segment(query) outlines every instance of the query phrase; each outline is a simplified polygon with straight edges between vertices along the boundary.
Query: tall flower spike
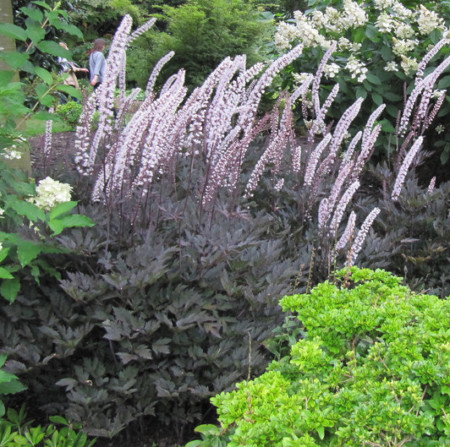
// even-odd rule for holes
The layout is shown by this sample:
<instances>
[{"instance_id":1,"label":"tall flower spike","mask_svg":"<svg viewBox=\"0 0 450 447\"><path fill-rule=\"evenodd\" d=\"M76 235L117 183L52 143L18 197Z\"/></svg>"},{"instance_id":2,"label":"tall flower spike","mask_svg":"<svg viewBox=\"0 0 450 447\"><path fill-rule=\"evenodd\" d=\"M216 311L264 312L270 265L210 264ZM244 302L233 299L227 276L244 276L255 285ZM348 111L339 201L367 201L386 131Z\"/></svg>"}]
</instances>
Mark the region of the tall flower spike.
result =
<instances>
[{"instance_id":1,"label":"tall flower spike","mask_svg":"<svg viewBox=\"0 0 450 447\"><path fill-rule=\"evenodd\" d=\"M152 18L145 23L140 27L135 30L128 38L127 41L127 46L128 46L138 37L150 29L155 24L157 19L156 18Z\"/></svg>"},{"instance_id":2,"label":"tall flower spike","mask_svg":"<svg viewBox=\"0 0 450 447\"><path fill-rule=\"evenodd\" d=\"M307 167L306 167L304 183L307 186L311 186L313 181L317 166L324 149L327 147L330 142L332 137L329 132L316 147L309 157Z\"/></svg>"},{"instance_id":3,"label":"tall flower spike","mask_svg":"<svg viewBox=\"0 0 450 447\"><path fill-rule=\"evenodd\" d=\"M357 180L351 184L345 192L339 202L337 206L329 227L330 228L330 232L334 237L340 224L346 209L348 205L352 199L354 195L360 186L360 182ZM332 209L329 209L329 214L331 214Z\"/></svg>"},{"instance_id":4,"label":"tall flower spike","mask_svg":"<svg viewBox=\"0 0 450 447\"><path fill-rule=\"evenodd\" d=\"M380 212L380 209L376 207L369 214L366 218L361 227L350 250L350 257L349 262L351 265L347 265L349 268L353 264L357 257L360 251L370 229L374 221Z\"/></svg>"},{"instance_id":5,"label":"tall flower spike","mask_svg":"<svg viewBox=\"0 0 450 447\"><path fill-rule=\"evenodd\" d=\"M356 220L356 214L353 210L349 216L346 227L342 235L336 245L336 251L338 251L344 249L351 237L354 232L355 228Z\"/></svg>"},{"instance_id":6,"label":"tall flower spike","mask_svg":"<svg viewBox=\"0 0 450 447\"><path fill-rule=\"evenodd\" d=\"M444 61L439 64L437 68L423 79L418 82L413 90L410 95L404 108L403 114L401 118L398 133L399 135L404 136L416 102L420 94L426 89L430 90L444 70L450 65L450 55ZM425 107L424 101L423 100L420 114L421 113L423 116L423 111Z\"/></svg>"},{"instance_id":7,"label":"tall flower spike","mask_svg":"<svg viewBox=\"0 0 450 447\"><path fill-rule=\"evenodd\" d=\"M419 63L418 68L416 74L416 80L423 78L424 71L429 62L440 50L442 48L450 43L450 39L441 39L423 58L421 62Z\"/></svg>"},{"instance_id":8,"label":"tall flower spike","mask_svg":"<svg viewBox=\"0 0 450 447\"><path fill-rule=\"evenodd\" d=\"M312 97L314 110L317 118L320 113L320 108L319 89L324 69L325 66L332 54L335 50L337 45L337 41L333 41L331 45L323 57L316 72L313 83L312 90Z\"/></svg>"},{"instance_id":9,"label":"tall flower spike","mask_svg":"<svg viewBox=\"0 0 450 447\"><path fill-rule=\"evenodd\" d=\"M414 158L419 151L422 145L423 141L423 137L419 137L415 142L405 157L400 167L393 189L391 197L393 201L397 201L398 199L403 185L410 166Z\"/></svg>"},{"instance_id":10,"label":"tall flower spike","mask_svg":"<svg viewBox=\"0 0 450 447\"><path fill-rule=\"evenodd\" d=\"M175 55L175 51L171 51L158 61L153 70L147 84L145 94L146 92L146 96L153 95L153 91L156 80L163 66Z\"/></svg>"},{"instance_id":11,"label":"tall flower spike","mask_svg":"<svg viewBox=\"0 0 450 447\"><path fill-rule=\"evenodd\" d=\"M51 151L52 145L52 132L53 122L52 120L48 120L47 122L46 120L45 140L44 147L44 155L48 155ZM49 108L49 113L53 113L54 111L53 107Z\"/></svg>"}]
</instances>

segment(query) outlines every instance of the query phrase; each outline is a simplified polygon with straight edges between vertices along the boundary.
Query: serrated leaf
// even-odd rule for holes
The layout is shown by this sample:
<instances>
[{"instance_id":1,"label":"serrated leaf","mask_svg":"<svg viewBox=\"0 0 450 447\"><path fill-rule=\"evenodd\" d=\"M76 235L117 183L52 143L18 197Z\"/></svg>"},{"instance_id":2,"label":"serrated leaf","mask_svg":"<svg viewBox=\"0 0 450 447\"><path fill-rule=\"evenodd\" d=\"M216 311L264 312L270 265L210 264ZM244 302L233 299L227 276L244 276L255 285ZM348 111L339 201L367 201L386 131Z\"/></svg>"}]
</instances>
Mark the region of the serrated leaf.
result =
<instances>
[{"instance_id":1,"label":"serrated leaf","mask_svg":"<svg viewBox=\"0 0 450 447\"><path fill-rule=\"evenodd\" d=\"M9 271L2 267L0 267L0 279L13 279L14 277Z\"/></svg>"},{"instance_id":2,"label":"serrated leaf","mask_svg":"<svg viewBox=\"0 0 450 447\"><path fill-rule=\"evenodd\" d=\"M450 87L450 75L446 75L448 76L445 76L438 82L437 87L439 89L448 89L446 88Z\"/></svg>"},{"instance_id":3,"label":"serrated leaf","mask_svg":"<svg viewBox=\"0 0 450 447\"><path fill-rule=\"evenodd\" d=\"M17 255L20 263L22 267L24 267L31 263L41 252L42 250L41 246L37 245L37 244L31 241L21 240L17 245Z\"/></svg>"},{"instance_id":4,"label":"serrated leaf","mask_svg":"<svg viewBox=\"0 0 450 447\"><path fill-rule=\"evenodd\" d=\"M75 379L71 378L63 378L56 382L56 385L66 387L66 391L70 391L71 390L76 386L78 382ZM51 418L50 416L50 420L52 420Z\"/></svg>"},{"instance_id":5,"label":"serrated leaf","mask_svg":"<svg viewBox=\"0 0 450 447\"><path fill-rule=\"evenodd\" d=\"M7 279L3 280L0 286L0 294L7 300L11 303L14 302L19 292L21 287L20 282L17 278L12 278L14 279Z\"/></svg>"},{"instance_id":6,"label":"serrated leaf","mask_svg":"<svg viewBox=\"0 0 450 447\"><path fill-rule=\"evenodd\" d=\"M27 38L27 34L25 30L18 26L10 23L0 23L0 34L5 35L14 39L22 41L26 41Z\"/></svg>"},{"instance_id":7,"label":"serrated leaf","mask_svg":"<svg viewBox=\"0 0 450 447\"><path fill-rule=\"evenodd\" d=\"M96 224L88 217L83 215L75 214L73 215L66 216L60 219L54 219L49 222L49 226L52 230L54 235L60 234L65 228L80 227L91 227Z\"/></svg>"},{"instance_id":8,"label":"serrated leaf","mask_svg":"<svg viewBox=\"0 0 450 447\"><path fill-rule=\"evenodd\" d=\"M53 78L50 72L40 67L36 67L35 69L35 73L48 85L51 85L53 82Z\"/></svg>"},{"instance_id":9,"label":"serrated leaf","mask_svg":"<svg viewBox=\"0 0 450 447\"><path fill-rule=\"evenodd\" d=\"M0 251L0 263L4 261L8 255L10 250L10 248L8 247L3 247Z\"/></svg>"},{"instance_id":10,"label":"serrated leaf","mask_svg":"<svg viewBox=\"0 0 450 447\"><path fill-rule=\"evenodd\" d=\"M380 95L376 93L373 93L371 96L374 102L377 106L381 105L383 102L383 97Z\"/></svg>"},{"instance_id":11,"label":"serrated leaf","mask_svg":"<svg viewBox=\"0 0 450 447\"><path fill-rule=\"evenodd\" d=\"M27 218L33 222L37 222L38 220L45 221L45 212L35 205L29 202L16 200L12 201L8 202L8 205L16 211L16 213Z\"/></svg>"},{"instance_id":12,"label":"serrated leaf","mask_svg":"<svg viewBox=\"0 0 450 447\"><path fill-rule=\"evenodd\" d=\"M37 1L33 1L30 3L35 4L44 8L48 10L51 10L51 8L47 3L42 1L36 0Z\"/></svg>"},{"instance_id":13,"label":"serrated leaf","mask_svg":"<svg viewBox=\"0 0 450 447\"><path fill-rule=\"evenodd\" d=\"M23 13L37 22L42 22L43 20L43 14L41 10L37 8L22 7L20 9Z\"/></svg>"},{"instance_id":14,"label":"serrated leaf","mask_svg":"<svg viewBox=\"0 0 450 447\"><path fill-rule=\"evenodd\" d=\"M28 388L17 380L12 380L8 382L0 382L0 395L13 394L14 394L18 393L27 389Z\"/></svg>"},{"instance_id":15,"label":"serrated leaf","mask_svg":"<svg viewBox=\"0 0 450 447\"><path fill-rule=\"evenodd\" d=\"M368 72L366 75L367 80L373 84L376 85L382 85L382 83L380 79L375 75L372 73Z\"/></svg>"},{"instance_id":16,"label":"serrated leaf","mask_svg":"<svg viewBox=\"0 0 450 447\"><path fill-rule=\"evenodd\" d=\"M55 118L57 117L53 114L42 110L33 115L33 118L36 119L46 121L57 119Z\"/></svg>"},{"instance_id":17,"label":"serrated leaf","mask_svg":"<svg viewBox=\"0 0 450 447\"><path fill-rule=\"evenodd\" d=\"M56 90L63 92L78 99L82 99L82 94L79 90L72 86L61 84L56 87Z\"/></svg>"},{"instance_id":18,"label":"serrated leaf","mask_svg":"<svg viewBox=\"0 0 450 447\"><path fill-rule=\"evenodd\" d=\"M152 350L157 353L168 354L170 353L170 348L169 344L171 340L168 338L162 338L152 343Z\"/></svg>"},{"instance_id":19,"label":"serrated leaf","mask_svg":"<svg viewBox=\"0 0 450 447\"><path fill-rule=\"evenodd\" d=\"M39 23L27 23L27 27L26 31L29 39L35 44L37 44L44 39L45 39L46 33L45 29L42 28Z\"/></svg>"},{"instance_id":20,"label":"serrated leaf","mask_svg":"<svg viewBox=\"0 0 450 447\"><path fill-rule=\"evenodd\" d=\"M68 202L64 202L57 205L51 210L50 215L50 220L52 220L60 217L69 212L75 207L77 206L78 202L76 201L70 201Z\"/></svg>"},{"instance_id":21,"label":"serrated leaf","mask_svg":"<svg viewBox=\"0 0 450 447\"><path fill-rule=\"evenodd\" d=\"M66 32L72 35L74 35L81 39L82 40L84 40L84 38L83 34L79 28L72 24L66 24L64 30Z\"/></svg>"},{"instance_id":22,"label":"serrated leaf","mask_svg":"<svg viewBox=\"0 0 450 447\"><path fill-rule=\"evenodd\" d=\"M29 59L29 55L25 53L13 52L2 52L1 54L0 52L0 57L11 67L15 69L22 69L24 65L28 60Z\"/></svg>"},{"instance_id":23,"label":"serrated leaf","mask_svg":"<svg viewBox=\"0 0 450 447\"><path fill-rule=\"evenodd\" d=\"M50 55L71 59L71 52L66 50L56 42L47 40L46 40L39 42L37 45L38 48L45 53L52 54Z\"/></svg>"},{"instance_id":24,"label":"serrated leaf","mask_svg":"<svg viewBox=\"0 0 450 447\"><path fill-rule=\"evenodd\" d=\"M116 355L118 356L124 365L128 364L130 362L138 359L138 356L136 355L131 354L122 352L118 352Z\"/></svg>"},{"instance_id":25,"label":"serrated leaf","mask_svg":"<svg viewBox=\"0 0 450 447\"><path fill-rule=\"evenodd\" d=\"M0 73L0 87L5 87L9 84L10 84L14 76L14 72L13 72L9 70L1 70ZM17 88L20 88L20 83L14 83L14 86L17 86Z\"/></svg>"}]
</instances>

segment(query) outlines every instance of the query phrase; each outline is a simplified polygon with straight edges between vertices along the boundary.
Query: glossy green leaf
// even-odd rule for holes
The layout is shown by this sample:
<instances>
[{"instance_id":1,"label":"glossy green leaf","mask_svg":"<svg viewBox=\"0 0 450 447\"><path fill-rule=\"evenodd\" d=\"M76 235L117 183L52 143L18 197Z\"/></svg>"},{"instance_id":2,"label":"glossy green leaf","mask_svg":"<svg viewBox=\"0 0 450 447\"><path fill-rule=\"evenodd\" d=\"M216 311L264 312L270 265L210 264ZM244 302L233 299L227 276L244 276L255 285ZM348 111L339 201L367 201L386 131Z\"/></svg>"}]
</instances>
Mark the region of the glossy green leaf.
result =
<instances>
[{"instance_id":1,"label":"glossy green leaf","mask_svg":"<svg viewBox=\"0 0 450 447\"><path fill-rule=\"evenodd\" d=\"M42 12L40 9L36 8L23 7L19 9L26 15L37 22L42 22L44 17Z\"/></svg>"},{"instance_id":2,"label":"glossy green leaf","mask_svg":"<svg viewBox=\"0 0 450 447\"><path fill-rule=\"evenodd\" d=\"M60 217L68 213L74 208L77 206L78 202L74 201L70 201L68 202L64 202L57 205L51 210L50 215L50 220L52 220Z\"/></svg>"},{"instance_id":3,"label":"glossy green leaf","mask_svg":"<svg viewBox=\"0 0 450 447\"><path fill-rule=\"evenodd\" d=\"M14 278L14 277L9 271L2 267L0 267L0 279L10 279Z\"/></svg>"},{"instance_id":4,"label":"glossy green leaf","mask_svg":"<svg viewBox=\"0 0 450 447\"><path fill-rule=\"evenodd\" d=\"M40 42L39 42L37 46L40 50L51 55L61 57L65 57L69 59L71 58L71 52L66 50L57 43L53 41L45 40Z\"/></svg>"},{"instance_id":5,"label":"glossy green leaf","mask_svg":"<svg viewBox=\"0 0 450 447\"><path fill-rule=\"evenodd\" d=\"M53 78L50 72L40 67L36 67L35 71L38 76L48 85L51 85L53 82Z\"/></svg>"},{"instance_id":6,"label":"glossy green leaf","mask_svg":"<svg viewBox=\"0 0 450 447\"><path fill-rule=\"evenodd\" d=\"M8 279L2 280L0 287L0 293L4 298L10 302L14 302L20 290L21 286L20 282L18 278L14 278L12 279Z\"/></svg>"},{"instance_id":7,"label":"glossy green leaf","mask_svg":"<svg viewBox=\"0 0 450 447\"><path fill-rule=\"evenodd\" d=\"M27 37L27 34L25 30L18 26L10 23L0 23L0 34L2 34L17 40L24 41L26 41Z\"/></svg>"}]
</instances>

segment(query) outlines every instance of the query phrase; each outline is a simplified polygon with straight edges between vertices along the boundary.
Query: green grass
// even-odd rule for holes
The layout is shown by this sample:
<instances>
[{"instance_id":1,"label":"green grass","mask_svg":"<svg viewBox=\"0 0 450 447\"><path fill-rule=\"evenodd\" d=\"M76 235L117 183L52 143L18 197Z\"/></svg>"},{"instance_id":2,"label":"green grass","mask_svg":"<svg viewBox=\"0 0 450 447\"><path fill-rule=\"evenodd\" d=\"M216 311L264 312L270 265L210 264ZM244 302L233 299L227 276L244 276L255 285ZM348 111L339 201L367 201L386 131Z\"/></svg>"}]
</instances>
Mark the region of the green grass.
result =
<instances>
[{"instance_id":1,"label":"green grass","mask_svg":"<svg viewBox=\"0 0 450 447\"><path fill-rule=\"evenodd\" d=\"M46 121L30 118L26 123L26 134L29 136L35 136L40 135L45 133L46 125ZM54 121L53 120L52 132L55 133L70 131L75 130L71 126L56 117Z\"/></svg>"}]
</instances>

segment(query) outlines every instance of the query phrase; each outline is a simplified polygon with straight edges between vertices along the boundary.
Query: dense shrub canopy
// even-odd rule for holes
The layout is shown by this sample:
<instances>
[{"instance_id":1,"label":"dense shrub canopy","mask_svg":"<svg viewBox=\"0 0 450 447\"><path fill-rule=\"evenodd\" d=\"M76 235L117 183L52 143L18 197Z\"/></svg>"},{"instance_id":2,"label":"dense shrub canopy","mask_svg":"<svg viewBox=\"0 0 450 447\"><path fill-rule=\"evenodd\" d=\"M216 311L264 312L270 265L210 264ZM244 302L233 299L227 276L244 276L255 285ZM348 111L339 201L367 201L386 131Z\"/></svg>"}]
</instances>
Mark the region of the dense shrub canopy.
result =
<instances>
[{"instance_id":1,"label":"dense shrub canopy","mask_svg":"<svg viewBox=\"0 0 450 447\"><path fill-rule=\"evenodd\" d=\"M380 270L375 271L352 268L351 272L340 271L338 285L326 282L313 289L310 294L287 296L282 299L281 304L284 310L294 312L305 327L306 337L294 344L289 355L271 364L266 373L253 381L240 383L237 391L221 394L212 400L217 407L222 428L222 438L230 441L221 445L236 446L380 446L417 446L446 445L450 434L449 341L450 302L430 295L417 295L401 284L401 279ZM198 445L213 445L206 442Z\"/></svg>"}]
</instances>

